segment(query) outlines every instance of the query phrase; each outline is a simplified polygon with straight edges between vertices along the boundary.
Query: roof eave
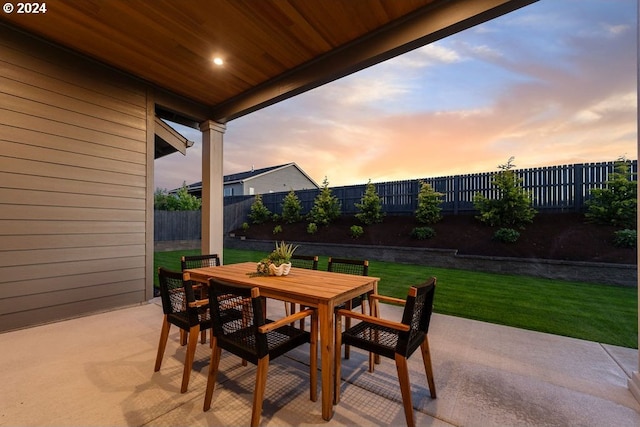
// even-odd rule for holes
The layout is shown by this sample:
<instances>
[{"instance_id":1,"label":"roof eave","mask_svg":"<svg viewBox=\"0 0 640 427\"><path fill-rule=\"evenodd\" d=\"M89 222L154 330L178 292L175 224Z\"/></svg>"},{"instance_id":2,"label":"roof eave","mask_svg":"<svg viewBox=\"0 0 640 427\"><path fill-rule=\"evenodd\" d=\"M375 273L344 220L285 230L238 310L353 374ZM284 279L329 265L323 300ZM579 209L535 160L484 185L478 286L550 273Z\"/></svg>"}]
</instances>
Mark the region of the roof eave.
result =
<instances>
[{"instance_id":1,"label":"roof eave","mask_svg":"<svg viewBox=\"0 0 640 427\"><path fill-rule=\"evenodd\" d=\"M413 13L343 47L302 65L219 105L212 107L210 117L217 122L224 123L297 95L371 66L490 20L535 2L539 0L445 0L435 2L418 10Z\"/></svg>"}]
</instances>

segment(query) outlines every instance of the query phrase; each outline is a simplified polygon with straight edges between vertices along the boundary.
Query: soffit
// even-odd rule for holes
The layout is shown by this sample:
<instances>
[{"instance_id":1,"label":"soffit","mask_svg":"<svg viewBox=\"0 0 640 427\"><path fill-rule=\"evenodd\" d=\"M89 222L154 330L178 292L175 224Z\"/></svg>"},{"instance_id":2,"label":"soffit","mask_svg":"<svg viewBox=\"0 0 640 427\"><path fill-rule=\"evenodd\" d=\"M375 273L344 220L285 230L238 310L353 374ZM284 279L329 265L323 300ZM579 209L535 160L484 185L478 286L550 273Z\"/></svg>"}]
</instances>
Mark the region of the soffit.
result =
<instances>
[{"instance_id":1,"label":"soffit","mask_svg":"<svg viewBox=\"0 0 640 427\"><path fill-rule=\"evenodd\" d=\"M224 122L325 83L531 3L536 0L231 0L49 0L45 14L1 13L0 19L25 30L114 67L165 90L207 107L209 118ZM212 60L218 55L226 62L221 68L213 65Z\"/></svg>"}]
</instances>

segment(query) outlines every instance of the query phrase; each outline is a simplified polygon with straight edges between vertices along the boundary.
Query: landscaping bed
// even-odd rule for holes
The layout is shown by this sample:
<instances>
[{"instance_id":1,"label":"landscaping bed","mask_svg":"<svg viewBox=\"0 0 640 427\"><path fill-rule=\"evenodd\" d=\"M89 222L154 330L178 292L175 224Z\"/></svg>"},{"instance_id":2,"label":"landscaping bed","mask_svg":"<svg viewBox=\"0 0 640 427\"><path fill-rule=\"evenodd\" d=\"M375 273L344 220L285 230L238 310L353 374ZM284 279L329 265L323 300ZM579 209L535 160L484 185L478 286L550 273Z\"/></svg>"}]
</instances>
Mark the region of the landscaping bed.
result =
<instances>
[{"instance_id":1,"label":"landscaping bed","mask_svg":"<svg viewBox=\"0 0 640 427\"><path fill-rule=\"evenodd\" d=\"M496 229L483 224L470 215L447 215L439 222L431 226L435 231L435 236L429 239L419 240L411 237L411 230L419 225L412 216L386 216L382 223L363 227L365 233L357 239L351 238L350 227L361 224L353 216L343 216L327 227L319 227L315 234L306 233L307 222L288 224L270 221L259 225L251 224L248 230L235 230L235 234L250 239L274 241L278 240L304 242L429 248L440 249L455 249L459 255L476 255L500 257L528 258L605 263L637 264L637 248L617 248L613 243L615 227L586 223L583 214L575 213L538 213L531 224L520 230L521 235L515 243L505 243L494 241L492 237ZM274 234L275 225L281 225L282 231Z\"/></svg>"}]
</instances>

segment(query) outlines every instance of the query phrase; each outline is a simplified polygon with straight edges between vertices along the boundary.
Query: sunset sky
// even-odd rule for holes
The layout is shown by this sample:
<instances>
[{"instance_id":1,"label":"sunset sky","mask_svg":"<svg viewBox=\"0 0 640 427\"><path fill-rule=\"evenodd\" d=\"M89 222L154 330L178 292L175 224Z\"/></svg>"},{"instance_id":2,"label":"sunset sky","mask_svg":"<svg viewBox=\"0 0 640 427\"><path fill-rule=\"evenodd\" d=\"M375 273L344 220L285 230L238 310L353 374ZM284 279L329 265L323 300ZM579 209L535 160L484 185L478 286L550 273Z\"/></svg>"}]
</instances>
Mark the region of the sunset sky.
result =
<instances>
[{"instance_id":1,"label":"sunset sky","mask_svg":"<svg viewBox=\"0 0 640 427\"><path fill-rule=\"evenodd\" d=\"M542 0L517 11L377 65L270 107L229 122L224 137L224 173L228 174L292 162L296 163L320 185L326 176L331 186L336 186L492 171L512 157L517 168L615 160L621 156L637 160L637 0ZM201 136L198 131L172 124L181 133L197 143L183 156L177 153L155 161L155 188L171 189L201 180Z\"/></svg>"}]
</instances>

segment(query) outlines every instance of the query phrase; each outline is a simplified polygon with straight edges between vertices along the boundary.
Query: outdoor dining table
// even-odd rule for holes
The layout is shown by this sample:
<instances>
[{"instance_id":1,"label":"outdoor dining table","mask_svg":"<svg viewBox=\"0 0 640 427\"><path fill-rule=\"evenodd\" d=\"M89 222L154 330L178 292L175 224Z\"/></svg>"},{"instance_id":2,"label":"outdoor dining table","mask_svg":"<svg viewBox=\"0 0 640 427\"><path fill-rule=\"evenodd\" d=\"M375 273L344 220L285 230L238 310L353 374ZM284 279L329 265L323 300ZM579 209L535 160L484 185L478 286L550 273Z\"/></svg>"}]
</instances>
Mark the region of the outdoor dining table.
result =
<instances>
[{"instance_id":1,"label":"outdoor dining table","mask_svg":"<svg viewBox=\"0 0 640 427\"><path fill-rule=\"evenodd\" d=\"M335 343L334 325L334 307L364 293L377 293L378 277L361 276L292 267L287 276L255 276L257 262L247 262L213 267L189 269L183 271L189 274L190 279L205 284L211 278L246 286L258 287L261 296L317 308L321 343L321 376L322 416L324 420L330 420L333 415L333 387L335 363L334 347Z\"/></svg>"}]
</instances>

